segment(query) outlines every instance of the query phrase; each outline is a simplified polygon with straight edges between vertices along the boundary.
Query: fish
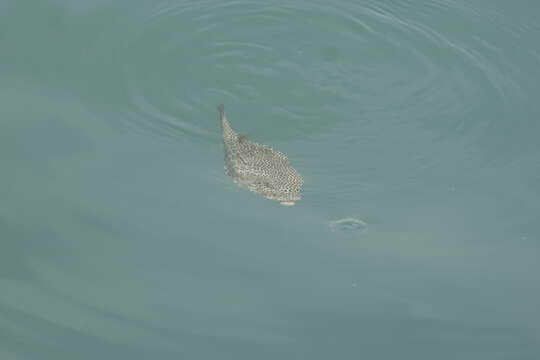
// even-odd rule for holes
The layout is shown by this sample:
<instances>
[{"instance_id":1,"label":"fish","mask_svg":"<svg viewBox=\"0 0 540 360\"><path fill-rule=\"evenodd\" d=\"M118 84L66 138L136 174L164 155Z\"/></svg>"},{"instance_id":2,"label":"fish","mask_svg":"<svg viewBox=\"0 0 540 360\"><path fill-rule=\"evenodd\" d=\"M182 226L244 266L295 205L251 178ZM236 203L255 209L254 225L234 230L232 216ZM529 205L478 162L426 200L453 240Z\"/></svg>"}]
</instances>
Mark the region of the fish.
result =
<instances>
[{"instance_id":1,"label":"fish","mask_svg":"<svg viewBox=\"0 0 540 360\"><path fill-rule=\"evenodd\" d=\"M241 187L258 194L268 199L276 201L285 206L293 206L301 197L301 189L304 183L303 178L290 164L286 156L282 153L268 146L257 143L248 139L246 135L233 130L225 114L224 105L220 104L218 108L224 147L224 164L225 174Z\"/></svg>"}]
</instances>

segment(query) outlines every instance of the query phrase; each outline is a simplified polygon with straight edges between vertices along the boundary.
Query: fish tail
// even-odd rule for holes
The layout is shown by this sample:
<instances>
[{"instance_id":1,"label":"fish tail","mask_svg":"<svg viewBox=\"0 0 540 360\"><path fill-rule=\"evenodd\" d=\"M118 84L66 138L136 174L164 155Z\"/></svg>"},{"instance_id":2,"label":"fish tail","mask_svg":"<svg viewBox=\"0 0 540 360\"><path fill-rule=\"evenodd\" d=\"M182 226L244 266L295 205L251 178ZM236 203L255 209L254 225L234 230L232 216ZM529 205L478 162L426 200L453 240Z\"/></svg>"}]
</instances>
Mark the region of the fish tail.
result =
<instances>
[{"instance_id":1,"label":"fish tail","mask_svg":"<svg viewBox=\"0 0 540 360\"><path fill-rule=\"evenodd\" d=\"M223 119L224 116L225 118L224 105L222 104L221 103L218 107L219 112L220 116L220 120Z\"/></svg>"},{"instance_id":2,"label":"fish tail","mask_svg":"<svg viewBox=\"0 0 540 360\"><path fill-rule=\"evenodd\" d=\"M230 126L229 122L227 120L224 110L224 105L220 104L218 107L223 136L224 139L231 139L235 138L235 133Z\"/></svg>"}]
</instances>

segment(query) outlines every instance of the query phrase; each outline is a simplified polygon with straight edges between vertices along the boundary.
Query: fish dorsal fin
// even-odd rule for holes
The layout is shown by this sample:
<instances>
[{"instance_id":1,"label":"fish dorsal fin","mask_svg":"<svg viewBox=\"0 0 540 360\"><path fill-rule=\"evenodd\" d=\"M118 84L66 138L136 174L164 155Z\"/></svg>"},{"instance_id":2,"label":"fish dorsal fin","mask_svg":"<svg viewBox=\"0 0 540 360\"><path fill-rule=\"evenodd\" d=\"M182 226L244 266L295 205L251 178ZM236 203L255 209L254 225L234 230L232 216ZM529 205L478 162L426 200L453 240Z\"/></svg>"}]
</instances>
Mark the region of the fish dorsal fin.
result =
<instances>
[{"instance_id":1,"label":"fish dorsal fin","mask_svg":"<svg viewBox=\"0 0 540 360\"><path fill-rule=\"evenodd\" d=\"M247 140L247 133L245 133L241 132L243 133L238 133L237 136L239 142L241 142L245 140Z\"/></svg>"}]
</instances>

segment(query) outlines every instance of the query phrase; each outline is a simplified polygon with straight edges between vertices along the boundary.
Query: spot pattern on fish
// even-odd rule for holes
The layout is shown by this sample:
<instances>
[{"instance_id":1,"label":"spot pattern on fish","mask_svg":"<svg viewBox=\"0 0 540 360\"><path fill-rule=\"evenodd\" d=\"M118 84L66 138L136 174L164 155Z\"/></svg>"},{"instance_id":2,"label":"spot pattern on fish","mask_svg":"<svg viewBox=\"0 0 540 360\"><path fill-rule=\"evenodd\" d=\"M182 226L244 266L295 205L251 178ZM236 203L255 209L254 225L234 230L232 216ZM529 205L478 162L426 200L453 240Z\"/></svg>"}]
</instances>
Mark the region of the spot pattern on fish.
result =
<instances>
[{"instance_id":1,"label":"spot pattern on fish","mask_svg":"<svg viewBox=\"0 0 540 360\"><path fill-rule=\"evenodd\" d=\"M259 144L248 139L244 134L240 134L233 130L226 117L223 104L218 106L224 146L225 173L237 184L266 198L279 201L284 205L292 205L301 198L300 190L303 185L303 178L290 164L286 156L282 153L268 146Z\"/></svg>"}]
</instances>

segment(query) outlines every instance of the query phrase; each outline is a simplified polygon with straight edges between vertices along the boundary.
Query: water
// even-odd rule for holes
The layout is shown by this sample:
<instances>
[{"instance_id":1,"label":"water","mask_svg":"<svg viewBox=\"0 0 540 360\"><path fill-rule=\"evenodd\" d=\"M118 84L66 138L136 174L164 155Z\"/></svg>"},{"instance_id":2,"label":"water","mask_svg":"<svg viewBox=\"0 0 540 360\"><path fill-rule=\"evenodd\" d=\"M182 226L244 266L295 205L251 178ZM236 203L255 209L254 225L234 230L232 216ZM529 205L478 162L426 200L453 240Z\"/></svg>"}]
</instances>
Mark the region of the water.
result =
<instances>
[{"instance_id":1,"label":"water","mask_svg":"<svg viewBox=\"0 0 540 360\"><path fill-rule=\"evenodd\" d=\"M0 359L373 359L540 359L539 215L540 185L540 105L536 99L540 89L540 4L530 1L477 0L359 1L287 1L74 0L2 1L0 12ZM305 179L303 198L293 207L284 207L239 188L223 174L223 152L216 106L224 102L231 122L255 141L282 150Z\"/></svg>"}]
</instances>

